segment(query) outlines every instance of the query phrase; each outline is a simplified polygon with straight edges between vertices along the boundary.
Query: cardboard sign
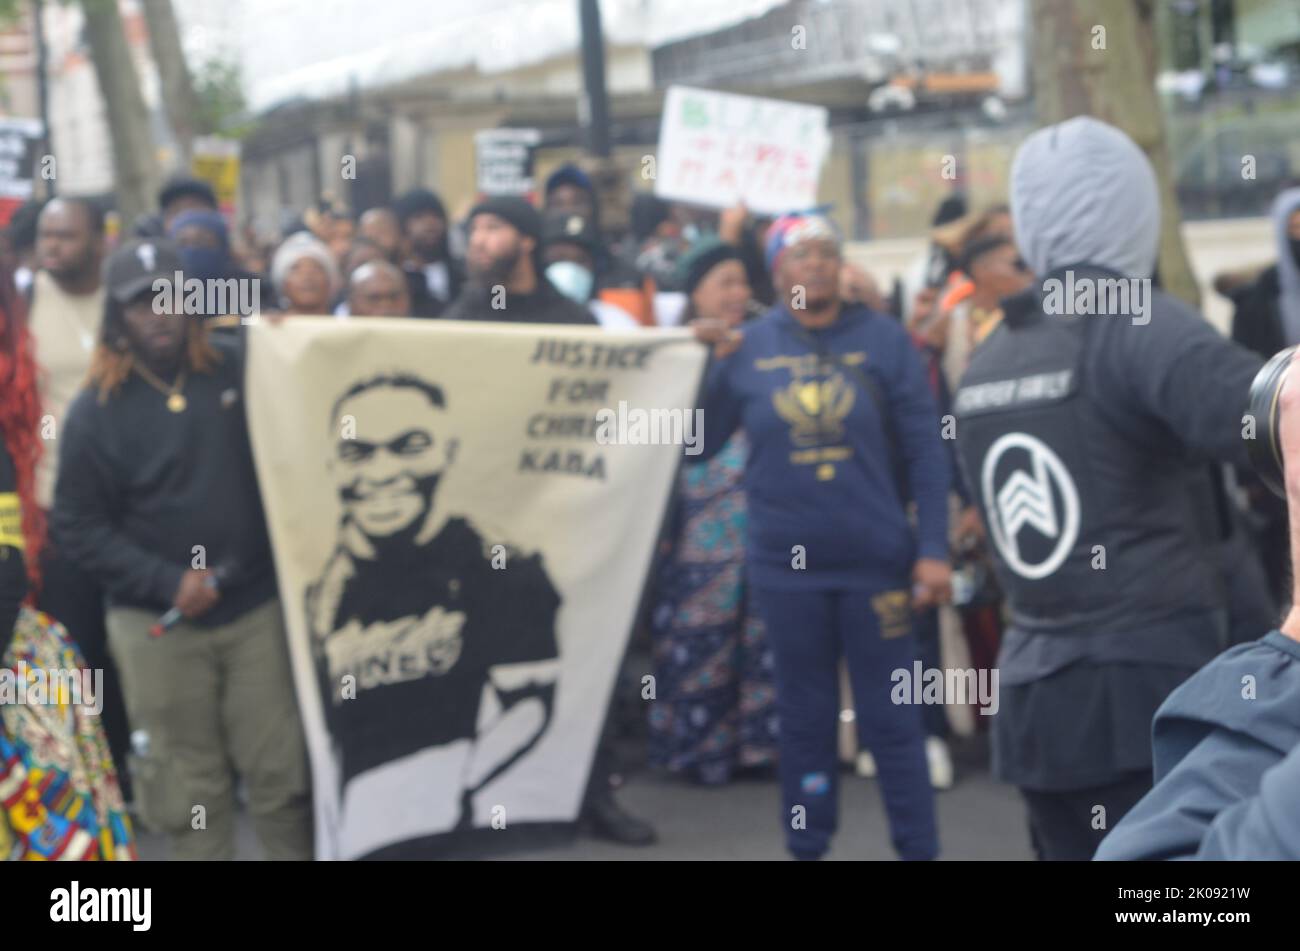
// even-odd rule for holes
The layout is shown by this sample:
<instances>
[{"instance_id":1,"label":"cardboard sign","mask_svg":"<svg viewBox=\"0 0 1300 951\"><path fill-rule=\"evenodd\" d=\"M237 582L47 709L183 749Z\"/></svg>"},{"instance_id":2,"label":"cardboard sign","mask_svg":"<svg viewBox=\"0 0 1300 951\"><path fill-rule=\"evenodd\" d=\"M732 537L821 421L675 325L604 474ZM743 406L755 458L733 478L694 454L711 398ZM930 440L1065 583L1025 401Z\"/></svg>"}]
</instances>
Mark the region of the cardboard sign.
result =
<instances>
[{"instance_id":1,"label":"cardboard sign","mask_svg":"<svg viewBox=\"0 0 1300 951\"><path fill-rule=\"evenodd\" d=\"M194 142L191 170L195 177L211 185L217 198L219 209L228 220L232 220L237 200L240 174L240 143L234 140L211 136L197 138Z\"/></svg>"},{"instance_id":2,"label":"cardboard sign","mask_svg":"<svg viewBox=\"0 0 1300 951\"><path fill-rule=\"evenodd\" d=\"M533 170L533 152L540 141L540 132L536 129L492 129L478 132L475 136L477 164L477 189L484 196L528 196L534 191Z\"/></svg>"},{"instance_id":3,"label":"cardboard sign","mask_svg":"<svg viewBox=\"0 0 1300 951\"><path fill-rule=\"evenodd\" d=\"M743 201L750 210L763 214L776 214L813 208L821 169L829 150L828 111L821 107L674 85L666 94L657 160L655 193L663 199L721 208Z\"/></svg>"},{"instance_id":4,"label":"cardboard sign","mask_svg":"<svg viewBox=\"0 0 1300 951\"><path fill-rule=\"evenodd\" d=\"M0 120L0 226L6 225L14 212L19 206L33 197L35 179L38 173L39 151L44 126L38 119L6 118Z\"/></svg>"}]
</instances>

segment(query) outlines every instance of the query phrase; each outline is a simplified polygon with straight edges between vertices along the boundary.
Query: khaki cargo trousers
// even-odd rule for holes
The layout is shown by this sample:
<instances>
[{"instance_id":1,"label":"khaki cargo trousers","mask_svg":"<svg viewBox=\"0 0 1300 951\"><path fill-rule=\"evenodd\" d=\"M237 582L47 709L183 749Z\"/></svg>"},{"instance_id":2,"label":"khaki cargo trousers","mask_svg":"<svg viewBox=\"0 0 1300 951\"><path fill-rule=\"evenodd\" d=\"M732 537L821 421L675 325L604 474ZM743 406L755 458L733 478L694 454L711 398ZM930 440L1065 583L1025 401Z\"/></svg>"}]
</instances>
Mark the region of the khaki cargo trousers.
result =
<instances>
[{"instance_id":1,"label":"khaki cargo trousers","mask_svg":"<svg viewBox=\"0 0 1300 951\"><path fill-rule=\"evenodd\" d=\"M138 811L145 825L169 836L173 859L229 860L235 856L235 777L244 779L255 832L267 859L304 860L312 858L312 820L306 751L289 664L286 636L279 601L272 599L226 624L205 629L183 621L156 639L147 633L157 619L153 613L131 608L110 608L107 618L110 648L119 670L132 731L131 769Z\"/></svg>"}]
</instances>

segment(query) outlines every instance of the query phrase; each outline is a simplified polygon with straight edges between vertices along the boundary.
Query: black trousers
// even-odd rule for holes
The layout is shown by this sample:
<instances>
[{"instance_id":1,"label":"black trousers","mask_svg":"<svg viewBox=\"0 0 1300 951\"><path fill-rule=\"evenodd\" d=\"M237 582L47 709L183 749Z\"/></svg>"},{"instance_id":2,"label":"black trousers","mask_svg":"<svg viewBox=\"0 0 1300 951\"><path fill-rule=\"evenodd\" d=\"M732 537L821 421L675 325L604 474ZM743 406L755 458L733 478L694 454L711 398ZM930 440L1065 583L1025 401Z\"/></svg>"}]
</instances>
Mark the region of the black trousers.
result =
<instances>
[{"instance_id":1,"label":"black trousers","mask_svg":"<svg viewBox=\"0 0 1300 951\"><path fill-rule=\"evenodd\" d=\"M126 766L130 731L119 677L108 647L104 593L94 579L65 557L51 544L46 548L42 562L42 588L36 607L65 627L82 652L89 667L103 671L103 725L124 797L130 798L130 778Z\"/></svg>"},{"instance_id":2,"label":"black trousers","mask_svg":"<svg viewBox=\"0 0 1300 951\"><path fill-rule=\"evenodd\" d=\"M1021 792L1028 806L1031 838L1037 859L1047 861L1090 861L1102 839L1152 787L1152 778L1148 770L1131 774L1121 781L1103 786L1057 792L1044 792L1021 788Z\"/></svg>"}]
</instances>

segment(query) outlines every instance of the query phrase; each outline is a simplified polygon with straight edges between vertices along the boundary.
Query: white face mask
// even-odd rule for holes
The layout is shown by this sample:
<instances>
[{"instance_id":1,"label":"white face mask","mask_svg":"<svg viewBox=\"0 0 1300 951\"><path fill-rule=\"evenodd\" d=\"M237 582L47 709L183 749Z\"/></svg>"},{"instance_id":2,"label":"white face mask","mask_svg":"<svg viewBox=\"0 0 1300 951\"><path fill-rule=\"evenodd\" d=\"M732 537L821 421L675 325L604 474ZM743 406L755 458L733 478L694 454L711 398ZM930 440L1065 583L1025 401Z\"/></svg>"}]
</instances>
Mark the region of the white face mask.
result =
<instances>
[{"instance_id":1,"label":"white face mask","mask_svg":"<svg viewBox=\"0 0 1300 951\"><path fill-rule=\"evenodd\" d=\"M545 273L547 278L561 294L582 305L586 305L590 298L594 283L594 276L591 271L574 262L568 261L559 261L547 266Z\"/></svg>"}]
</instances>

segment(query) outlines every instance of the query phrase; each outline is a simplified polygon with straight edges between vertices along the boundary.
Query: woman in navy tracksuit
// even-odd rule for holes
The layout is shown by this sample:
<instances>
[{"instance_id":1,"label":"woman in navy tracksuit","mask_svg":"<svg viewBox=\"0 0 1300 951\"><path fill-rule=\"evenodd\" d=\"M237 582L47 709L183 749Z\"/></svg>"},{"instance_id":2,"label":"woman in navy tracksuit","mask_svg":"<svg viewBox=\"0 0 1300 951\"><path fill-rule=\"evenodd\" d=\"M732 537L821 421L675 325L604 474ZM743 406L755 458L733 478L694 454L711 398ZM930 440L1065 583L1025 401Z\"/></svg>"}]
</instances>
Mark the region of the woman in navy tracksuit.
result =
<instances>
[{"instance_id":1,"label":"woman in navy tracksuit","mask_svg":"<svg viewBox=\"0 0 1300 951\"><path fill-rule=\"evenodd\" d=\"M920 708L910 704L915 647L911 611L947 599L950 574L946 559L948 466L940 438L940 426L920 358L896 320L838 300L839 241L830 223L818 216L792 216L776 221L769 236L768 259L781 303L739 332L711 324L696 324L697 337L715 345L704 400L704 459L742 425L752 445L744 481L752 515L746 568L775 653L786 845L797 858L819 858L828 850L837 819L838 664L846 658L857 711L860 743L875 755L894 846L903 859L934 859L938 844ZM908 518L905 498L916 502L915 528Z\"/></svg>"}]
</instances>

